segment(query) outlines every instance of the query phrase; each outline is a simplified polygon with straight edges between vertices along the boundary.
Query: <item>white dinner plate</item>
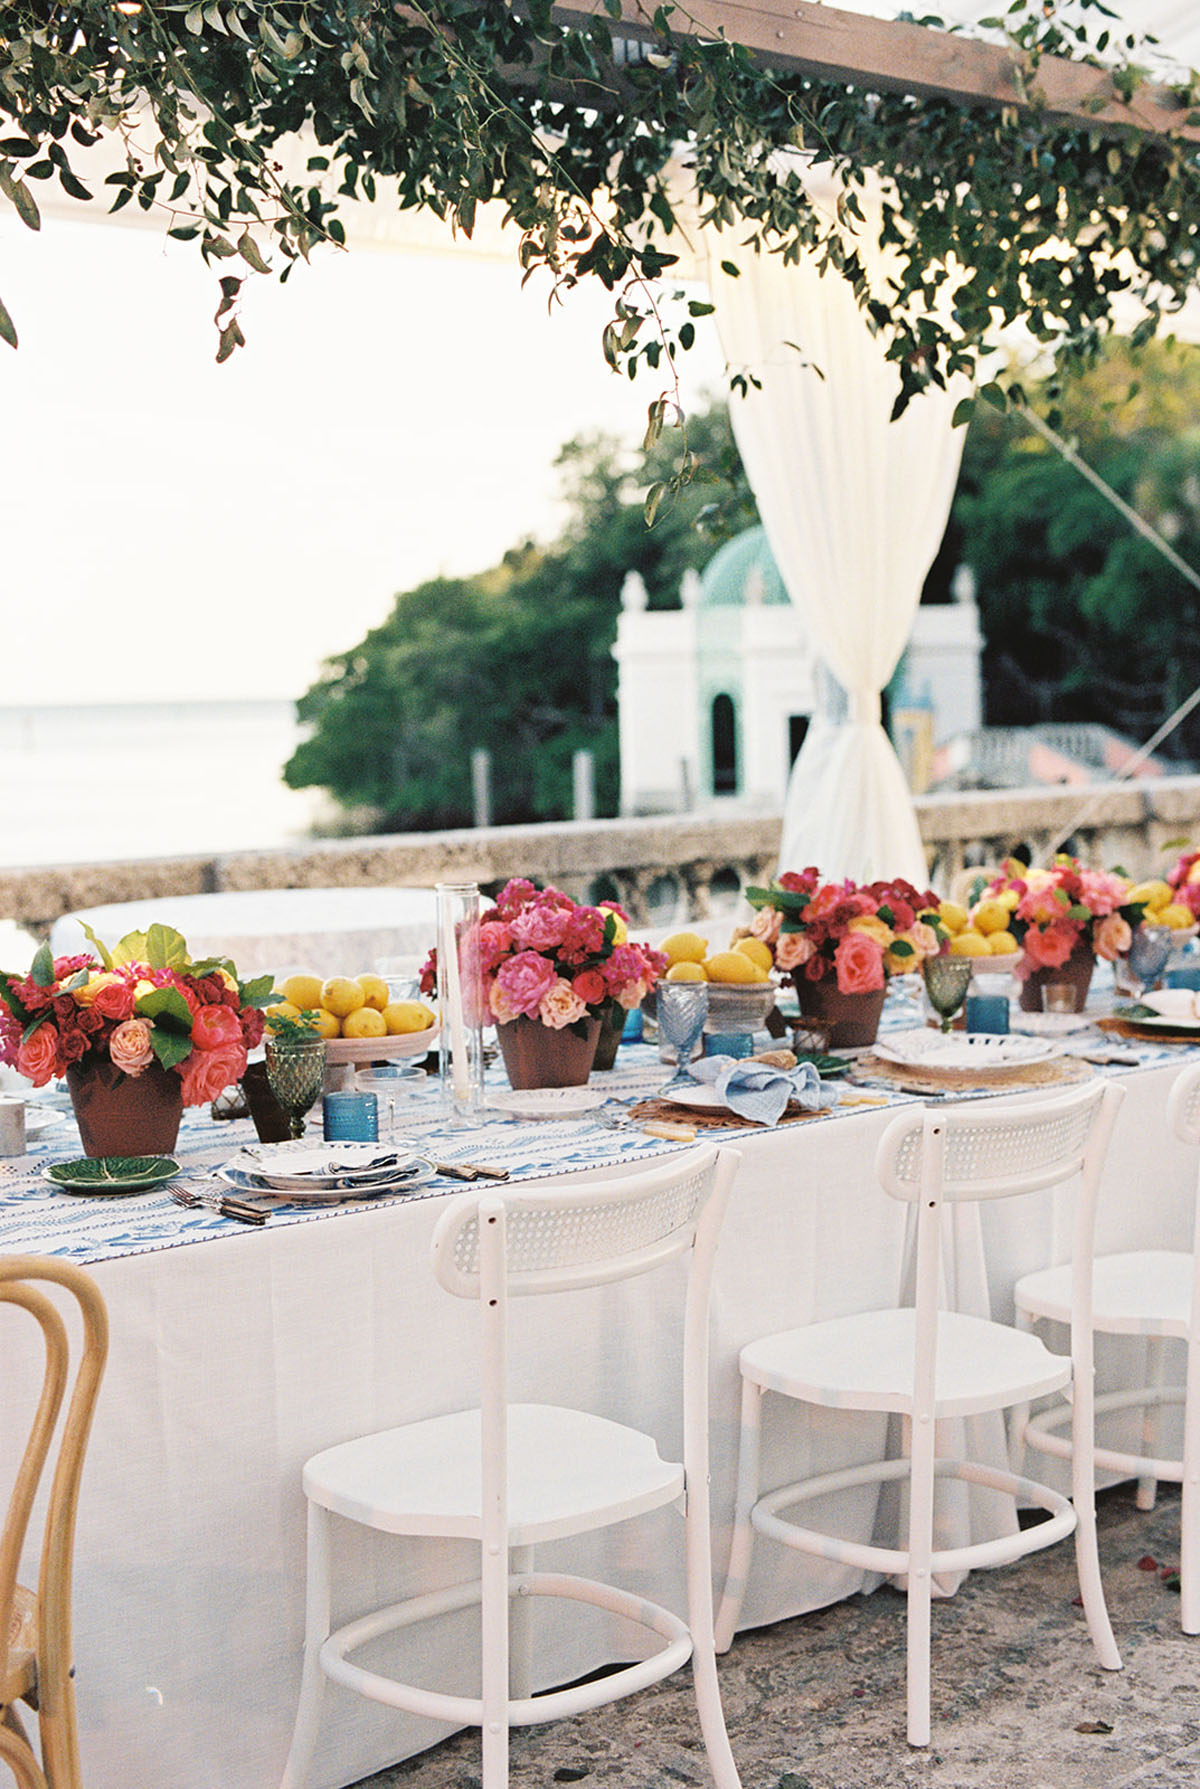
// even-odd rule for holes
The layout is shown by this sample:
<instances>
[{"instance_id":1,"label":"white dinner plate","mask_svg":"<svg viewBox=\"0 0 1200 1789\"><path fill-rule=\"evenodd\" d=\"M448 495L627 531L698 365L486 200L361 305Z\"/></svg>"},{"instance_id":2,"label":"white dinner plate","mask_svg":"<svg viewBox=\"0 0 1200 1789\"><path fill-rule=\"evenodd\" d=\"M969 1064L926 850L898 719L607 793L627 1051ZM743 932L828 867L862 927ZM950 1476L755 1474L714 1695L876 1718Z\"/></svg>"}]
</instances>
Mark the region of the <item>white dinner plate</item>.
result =
<instances>
[{"instance_id":1,"label":"white dinner plate","mask_svg":"<svg viewBox=\"0 0 1200 1789\"><path fill-rule=\"evenodd\" d=\"M418 1160L399 1170L390 1170L386 1178L357 1179L348 1183L336 1182L307 1183L286 1187L272 1184L256 1173L245 1171L228 1162L215 1171L217 1177L240 1192L297 1204L332 1204L354 1199L381 1197L410 1191L431 1181L435 1176L433 1168L425 1160Z\"/></svg>"},{"instance_id":2,"label":"white dinner plate","mask_svg":"<svg viewBox=\"0 0 1200 1789\"><path fill-rule=\"evenodd\" d=\"M991 1072L1042 1061L1057 1053L1052 1041L1026 1036L977 1033L945 1033L925 1029L898 1033L875 1045L875 1054L884 1060L910 1067L948 1071Z\"/></svg>"},{"instance_id":3,"label":"white dinner plate","mask_svg":"<svg viewBox=\"0 0 1200 1789\"><path fill-rule=\"evenodd\" d=\"M374 1185L397 1179L397 1175L422 1159L412 1142L403 1139L396 1142L321 1141L308 1144L248 1145L225 1165L276 1190L298 1191L354 1185Z\"/></svg>"},{"instance_id":4,"label":"white dinner plate","mask_svg":"<svg viewBox=\"0 0 1200 1789\"><path fill-rule=\"evenodd\" d=\"M512 1116L539 1119L570 1118L595 1109L607 1103L610 1095L586 1086L570 1087L519 1090L503 1089L488 1095L487 1104Z\"/></svg>"},{"instance_id":5,"label":"white dinner plate","mask_svg":"<svg viewBox=\"0 0 1200 1789\"><path fill-rule=\"evenodd\" d=\"M1061 1037L1092 1028L1095 1022L1094 1016L1083 1013L1028 1012L1013 1008L1010 1019L1011 1031L1048 1038Z\"/></svg>"}]
</instances>

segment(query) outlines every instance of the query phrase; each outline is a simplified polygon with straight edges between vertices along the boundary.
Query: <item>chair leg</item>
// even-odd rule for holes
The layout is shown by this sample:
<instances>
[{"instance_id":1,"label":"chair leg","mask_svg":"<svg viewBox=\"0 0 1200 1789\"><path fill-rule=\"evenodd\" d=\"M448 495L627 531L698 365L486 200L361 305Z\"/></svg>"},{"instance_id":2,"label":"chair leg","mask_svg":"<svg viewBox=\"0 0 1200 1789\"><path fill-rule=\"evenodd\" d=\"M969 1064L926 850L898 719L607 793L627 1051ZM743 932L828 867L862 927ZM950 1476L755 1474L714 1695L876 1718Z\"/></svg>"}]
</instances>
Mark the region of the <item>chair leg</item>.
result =
<instances>
[{"instance_id":1,"label":"chair leg","mask_svg":"<svg viewBox=\"0 0 1200 1789\"><path fill-rule=\"evenodd\" d=\"M730 1648L745 1593L754 1541L754 1533L750 1517L758 1492L763 1392L761 1386L743 1377L736 1496L729 1561L715 1624L714 1637L716 1652L723 1653Z\"/></svg>"},{"instance_id":2,"label":"chair leg","mask_svg":"<svg viewBox=\"0 0 1200 1789\"><path fill-rule=\"evenodd\" d=\"M1107 1670L1121 1670L1122 1663L1106 1606L1100 1569L1095 1509L1094 1412L1090 1384L1084 1389L1082 1379L1076 1378L1072 1415L1071 1471L1072 1477L1072 1500L1076 1517L1075 1540L1076 1565L1082 1603L1091 1638L1101 1667Z\"/></svg>"},{"instance_id":3,"label":"chair leg","mask_svg":"<svg viewBox=\"0 0 1200 1789\"><path fill-rule=\"evenodd\" d=\"M1149 1401L1143 1408L1141 1450L1149 1458L1158 1458L1161 1405ZM1162 1387L1165 1370L1165 1338L1156 1336L1147 1339L1147 1364L1145 1383L1151 1391ZM1141 1511L1152 1511L1156 1505L1157 1481L1152 1475L1143 1475L1137 1480L1136 1507Z\"/></svg>"},{"instance_id":4,"label":"chair leg","mask_svg":"<svg viewBox=\"0 0 1200 1789\"><path fill-rule=\"evenodd\" d=\"M1008 1447L1009 1469L1015 1476L1023 1476L1027 1450L1026 1431L1031 1405L1027 1401L1011 1407L1008 1420ZM1015 1314L1013 1328L1025 1333L1033 1333L1035 1321L1031 1313L1019 1308Z\"/></svg>"},{"instance_id":5,"label":"chair leg","mask_svg":"<svg viewBox=\"0 0 1200 1789\"><path fill-rule=\"evenodd\" d=\"M305 1646L301 1688L290 1749L279 1789L303 1789L311 1765L319 1728L326 1680L320 1661L320 1649L331 1630L331 1519L328 1511L310 1501L308 1507L308 1529Z\"/></svg>"},{"instance_id":6,"label":"chair leg","mask_svg":"<svg viewBox=\"0 0 1200 1789\"><path fill-rule=\"evenodd\" d=\"M1182 1485L1180 1569L1182 1630L1188 1634L1200 1634L1200 1339L1189 1344L1185 1400Z\"/></svg>"},{"instance_id":7,"label":"chair leg","mask_svg":"<svg viewBox=\"0 0 1200 1789\"><path fill-rule=\"evenodd\" d=\"M711 1532L711 1514L707 1483L694 1484L688 1481L685 1510L685 1551L688 1615L692 1644L692 1671L698 1716L710 1769L716 1789L741 1789L740 1778L729 1742L719 1688L714 1641Z\"/></svg>"},{"instance_id":8,"label":"chair leg","mask_svg":"<svg viewBox=\"0 0 1200 1789\"><path fill-rule=\"evenodd\" d=\"M931 1607L932 1593L931 1562L933 1531L935 1474L934 1470L935 1424L927 1415L912 1422L912 1433L908 1547L906 1666L907 1700L907 1741L912 1746L927 1746L930 1740L931 1640Z\"/></svg>"},{"instance_id":9,"label":"chair leg","mask_svg":"<svg viewBox=\"0 0 1200 1789\"><path fill-rule=\"evenodd\" d=\"M0 1762L8 1765L19 1789L47 1789L47 1780L37 1762L16 1709L7 1704L0 1715Z\"/></svg>"},{"instance_id":10,"label":"chair leg","mask_svg":"<svg viewBox=\"0 0 1200 1789\"><path fill-rule=\"evenodd\" d=\"M481 1559L481 1701L482 1789L508 1789L509 1748L510 1644L509 1548L484 1544Z\"/></svg>"}]
</instances>

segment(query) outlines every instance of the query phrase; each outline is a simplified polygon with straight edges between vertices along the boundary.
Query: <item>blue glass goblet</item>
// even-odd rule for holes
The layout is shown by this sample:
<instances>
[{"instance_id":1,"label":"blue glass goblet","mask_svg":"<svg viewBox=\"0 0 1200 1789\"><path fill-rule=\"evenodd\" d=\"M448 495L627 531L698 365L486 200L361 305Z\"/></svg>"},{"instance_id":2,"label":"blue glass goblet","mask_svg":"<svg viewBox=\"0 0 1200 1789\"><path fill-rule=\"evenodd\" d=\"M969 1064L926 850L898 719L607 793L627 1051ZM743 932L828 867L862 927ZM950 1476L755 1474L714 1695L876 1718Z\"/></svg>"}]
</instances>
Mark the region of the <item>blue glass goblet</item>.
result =
<instances>
[{"instance_id":1,"label":"blue glass goblet","mask_svg":"<svg viewBox=\"0 0 1200 1789\"><path fill-rule=\"evenodd\" d=\"M688 1066L696 1044L702 1033L708 1012L708 982L672 982L660 981L656 988L657 1018L660 1034L677 1052L678 1062L676 1072L660 1091L666 1096L674 1088L695 1085L695 1079Z\"/></svg>"}]
</instances>

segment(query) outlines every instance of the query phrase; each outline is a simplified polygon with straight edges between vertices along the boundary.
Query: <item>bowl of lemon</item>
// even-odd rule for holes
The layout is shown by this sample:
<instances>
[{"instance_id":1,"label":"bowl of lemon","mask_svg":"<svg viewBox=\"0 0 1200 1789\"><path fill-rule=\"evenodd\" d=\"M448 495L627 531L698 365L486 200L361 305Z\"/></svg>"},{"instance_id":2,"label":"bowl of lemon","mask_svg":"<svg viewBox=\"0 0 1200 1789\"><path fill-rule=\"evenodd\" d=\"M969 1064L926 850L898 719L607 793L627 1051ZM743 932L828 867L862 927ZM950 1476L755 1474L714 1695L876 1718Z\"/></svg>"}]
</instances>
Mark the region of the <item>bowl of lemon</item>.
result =
<instances>
[{"instance_id":1,"label":"bowl of lemon","mask_svg":"<svg viewBox=\"0 0 1200 1789\"><path fill-rule=\"evenodd\" d=\"M1015 970L1023 954L1018 940L1009 928L1019 897L1015 890L1005 890L993 896L985 896L969 907L947 900L939 903L938 915L949 936L949 954L971 958L973 975L1006 975Z\"/></svg>"},{"instance_id":2,"label":"bowl of lemon","mask_svg":"<svg viewBox=\"0 0 1200 1789\"><path fill-rule=\"evenodd\" d=\"M697 932L683 931L666 938L659 947L668 958L668 967L663 978L668 981L705 981L708 985L708 1014L704 1030L718 1034L758 1030L763 1027L776 999L777 987L771 977L772 952L761 940L749 937L739 939L727 949L710 952L709 941ZM652 1017L657 1016L653 989L643 1002L643 1009Z\"/></svg>"},{"instance_id":3,"label":"bowl of lemon","mask_svg":"<svg viewBox=\"0 0 1200 1789\"><path fill-rule=\"evenodd\" d=\"M323 978L306 973L289 976L277 987L280 998L265 1010L268 1027L274 1014L299 1022L302 1014L326 1041L326 1067L345 1067L422 1055L435 1043L439 1028L433 1011L420 1000L391 1000L387 983L377 973Z\"/></svg>"}]
</instances>

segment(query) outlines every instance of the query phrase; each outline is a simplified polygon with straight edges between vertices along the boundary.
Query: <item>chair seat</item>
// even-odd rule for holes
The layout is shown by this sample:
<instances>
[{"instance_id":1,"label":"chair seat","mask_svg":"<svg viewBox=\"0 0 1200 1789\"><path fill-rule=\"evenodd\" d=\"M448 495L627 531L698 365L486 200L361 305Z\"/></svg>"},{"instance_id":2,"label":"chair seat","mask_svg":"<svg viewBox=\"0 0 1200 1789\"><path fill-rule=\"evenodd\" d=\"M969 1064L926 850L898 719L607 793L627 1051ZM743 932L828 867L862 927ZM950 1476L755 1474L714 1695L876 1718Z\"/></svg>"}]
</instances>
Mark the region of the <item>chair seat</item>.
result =
<instances>
[{"instance_id":1,"label":"chair seat","mask_svg":"<svg viewBox=\"0 0 1200 1789\"><path fill-rule=\"evenodd\" d=\"M1093 1327L1108 1333L1186 1337L1192 1296L1193 1263L1189 1254L1166 1251L1139 1251L1097 1258L1094 1266ZM1013 1291L1017 1307L1040 1317L1068 1323L1070 1319L1071 1277L1069 1265L1025 1275Z\"/></svg>"},{"instance_id":2,"label":"chair seat","mask_svg":"<svg viewBox=\"0 0 1200 1789\"><path fill-rule=\"evenodd\" d=\"M826 1407L912 1413L915 1315L911 1308L855 1314L762 1338L741 1351L741 1373L763 1388ZM985 1320L949 1311L940 1313L935 1392L936 1416L954 1417L1003 1408L1063 1388L1070 1380L1070 1360L1050 1352L1039 1337Z\"/></svg>"},{"instance_id":3,"label":"chair seat","mask_svg":"<svg viewBox=\"0 0 1200 1789\"><path fill-rule=\"evenodd\" d=\"M0 1705L7 1705L22 1699L32 1691L36 1682L37 1620L37 1598L31 1590L16 1585L9 1629L6 1673L0 1687Z\"/></svg>"},{"instance_id":4,"label":"chair seat","mask_svg":"<svg viewBox=\"0 0 1200 1789\"><path fill-rule=\"evenodd\" d=\"M579 1410L543 1405L509 1406L509 1544L519 1547L583 1532L669 1504L683 1493L683 1466L662 1460L651 1436ZM341 1444L311 1458L304 1469L305 1495L332 1512L388 1533L480 1538L481 1459L479 1410L473 1409L414 1423Z\"/></svg>"}]
</instances>

